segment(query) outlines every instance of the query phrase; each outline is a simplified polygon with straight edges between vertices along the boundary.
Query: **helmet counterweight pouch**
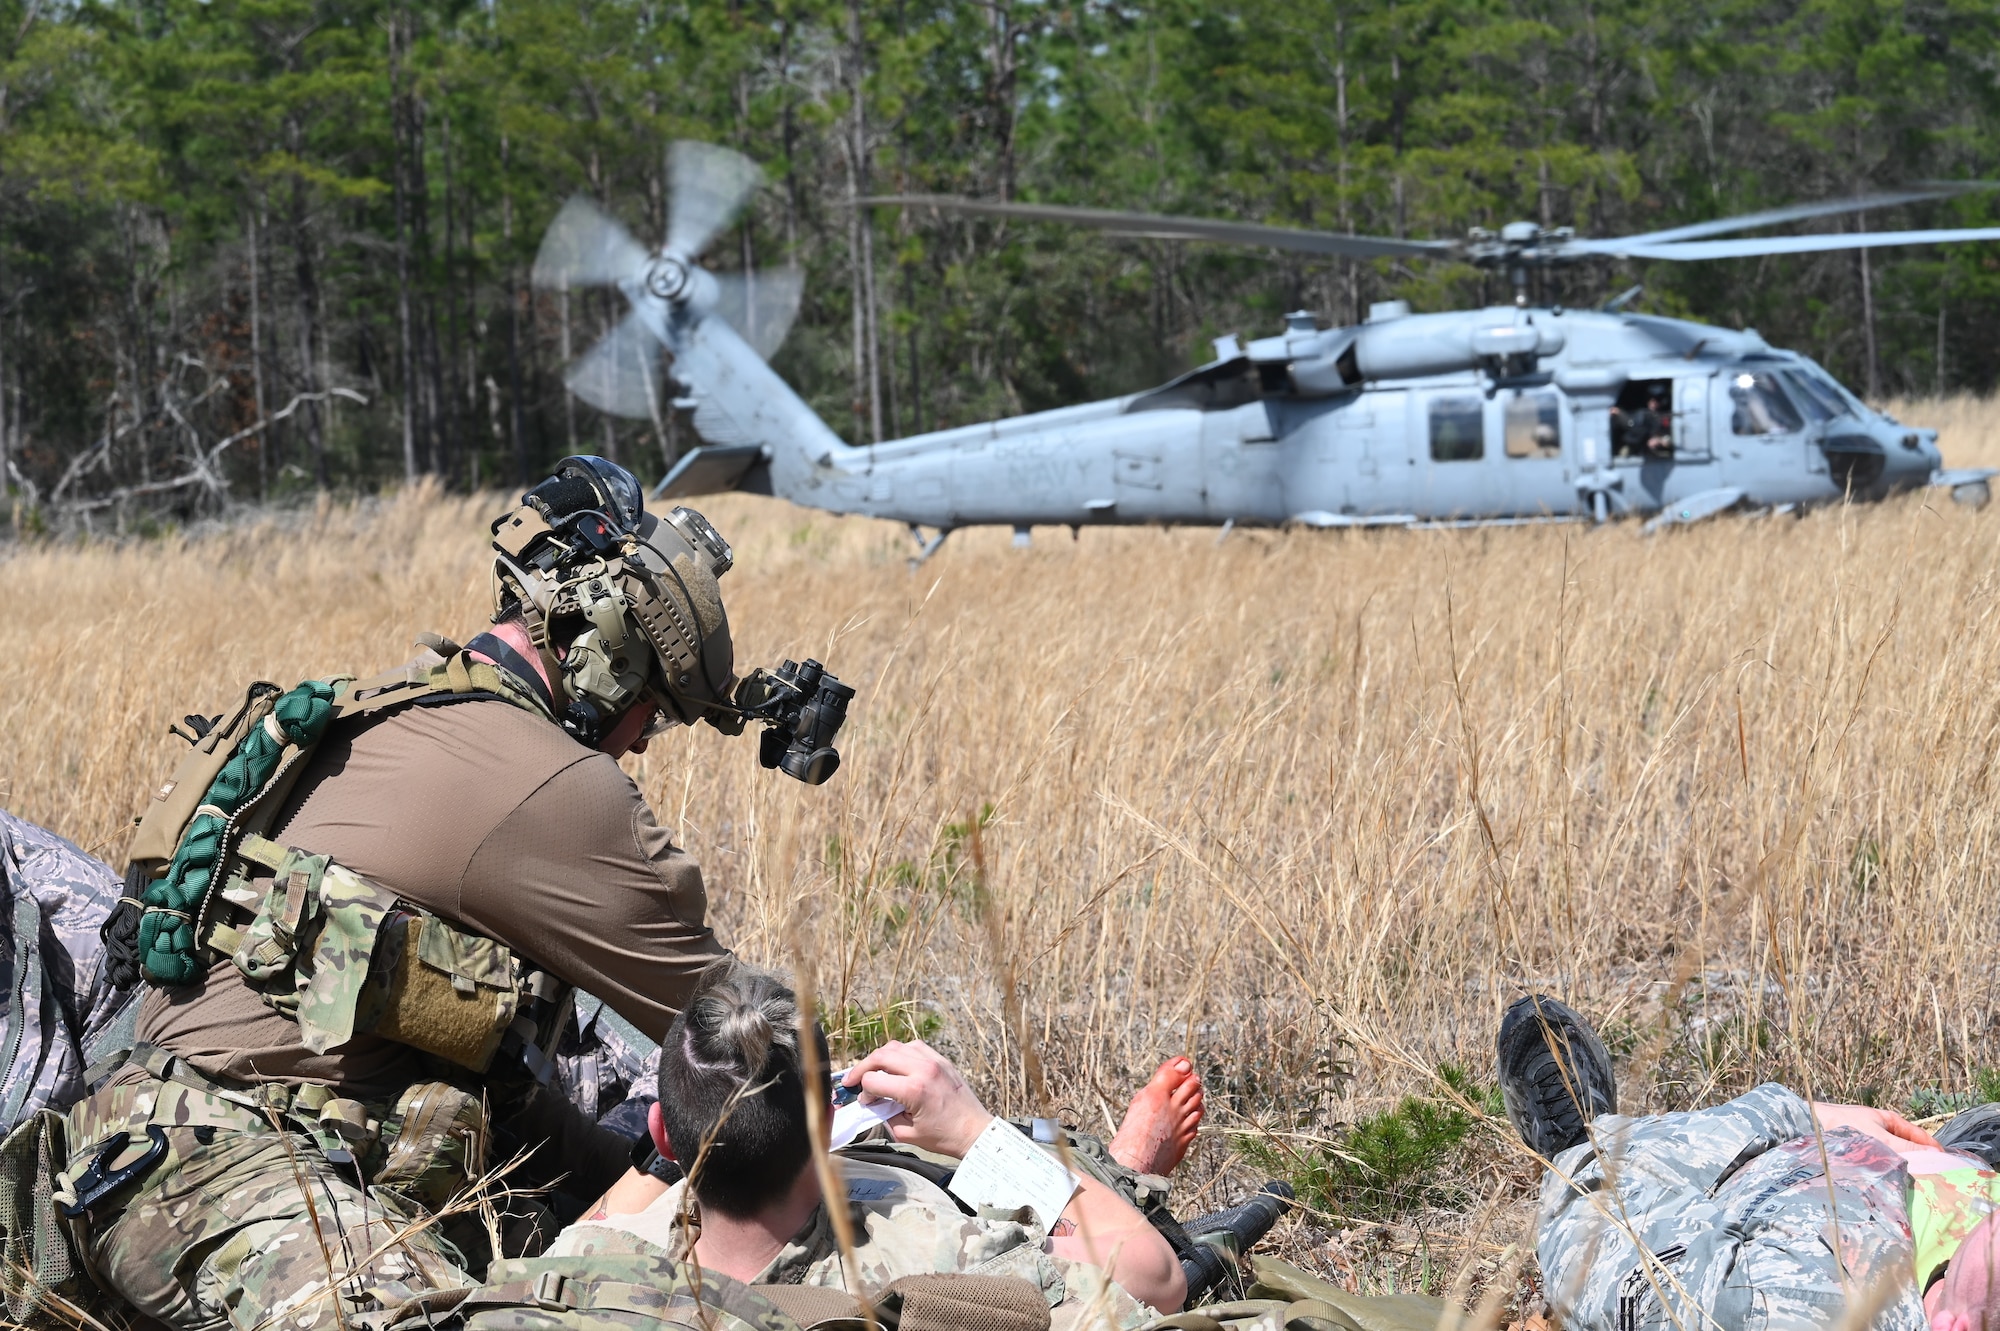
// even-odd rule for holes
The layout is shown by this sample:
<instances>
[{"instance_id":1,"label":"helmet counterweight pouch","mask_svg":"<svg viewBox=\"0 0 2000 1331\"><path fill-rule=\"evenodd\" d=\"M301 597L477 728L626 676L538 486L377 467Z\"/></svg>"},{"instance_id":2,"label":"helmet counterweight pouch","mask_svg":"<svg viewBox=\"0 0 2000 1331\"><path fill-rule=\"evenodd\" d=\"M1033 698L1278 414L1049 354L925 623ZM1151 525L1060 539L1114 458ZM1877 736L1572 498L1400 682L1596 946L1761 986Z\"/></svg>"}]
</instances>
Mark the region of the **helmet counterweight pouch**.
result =
<instances>
[{"instance_id":1,"label":"helmet counterweight pouch","mask_svg":"<svg viewBox=\"0 0 2000 1331\"><path fill-rule=\"evenodd\" d=\"M171 777L156 789L142 814L127 858L147 867L149 877L157 876L159 868L171 860L185 831L216 778L250 728L261 724L283 690L266 680L250 684L240 705L225 721L210 728L181 759Z\"/></svg>"}]
</instances>

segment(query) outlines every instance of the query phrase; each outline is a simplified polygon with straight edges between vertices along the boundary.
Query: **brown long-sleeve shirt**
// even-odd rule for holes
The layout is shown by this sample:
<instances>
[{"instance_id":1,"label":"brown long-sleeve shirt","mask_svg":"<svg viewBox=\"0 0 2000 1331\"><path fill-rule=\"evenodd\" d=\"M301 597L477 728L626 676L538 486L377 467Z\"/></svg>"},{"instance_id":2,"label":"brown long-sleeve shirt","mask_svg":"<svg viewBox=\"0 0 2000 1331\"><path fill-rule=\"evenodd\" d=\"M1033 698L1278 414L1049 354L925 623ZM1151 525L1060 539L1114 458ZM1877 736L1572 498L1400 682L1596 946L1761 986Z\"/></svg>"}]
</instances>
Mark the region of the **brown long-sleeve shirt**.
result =
<instances>
[{"instance_id":1,"label":"brown long-sleeve shirt","mask_svg":"<svg viewBox=\"0 0 2000 1331\"><path fill-rule=\"evenodd\" d=\"M414 706L337 725L322 742L269 835L276 842L331 858L413 902L516 949L564 979L597 995L649 1036L660 1039L704 968L725 953L705 923L706 897L699 869L657 825L633 782L612 758L581 746L553 723L504 701L478 700L431 707ZM363 1100L391 1092L414 1079L413 1053L404 1046L364 1034L320 1056L301 1045L296 1024L272 1010L226 961L192 989L150 992L140 1010L139 1036L182 1056L203 1073L249 1082L327 1082Z\"/></svg>"}]
</instances>

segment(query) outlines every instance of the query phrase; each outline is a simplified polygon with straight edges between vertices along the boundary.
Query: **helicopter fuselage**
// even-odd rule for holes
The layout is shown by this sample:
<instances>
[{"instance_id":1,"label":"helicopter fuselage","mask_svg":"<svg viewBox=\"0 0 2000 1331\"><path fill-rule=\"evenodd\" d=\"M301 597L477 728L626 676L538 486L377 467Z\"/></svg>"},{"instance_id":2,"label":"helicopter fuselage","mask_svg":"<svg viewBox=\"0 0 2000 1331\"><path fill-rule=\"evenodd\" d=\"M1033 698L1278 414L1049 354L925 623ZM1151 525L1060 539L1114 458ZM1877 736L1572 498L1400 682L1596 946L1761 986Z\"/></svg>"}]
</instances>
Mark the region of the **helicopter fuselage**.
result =
<instances>
[{"instance_id":1,"label":"helicopter fuselage","mask_svg":"<svg viewBox=\"0 0 2000 1331\"><path fill-rule=\"evenodd\" d=\"M734 476L740 487L839 512L872 515L945 531L972 525L1183 523L1366 525L1644 514L1733 489L1752 506L1800 505L1883 495L1929 483L1940 462L1934 432L1906 427L1866 406L1808 358L1770 347L1757 335L1653 316L1512 307L1417 316L1389 307L1361 326L1327 330L1294 315L1285 334L1248 344L1218 338L1216 360L1162 387L1126 397L944 430L880 444L764 448ZM670 495L702 492L688 461L661 488Z\"/></svg>"}]
</instances>

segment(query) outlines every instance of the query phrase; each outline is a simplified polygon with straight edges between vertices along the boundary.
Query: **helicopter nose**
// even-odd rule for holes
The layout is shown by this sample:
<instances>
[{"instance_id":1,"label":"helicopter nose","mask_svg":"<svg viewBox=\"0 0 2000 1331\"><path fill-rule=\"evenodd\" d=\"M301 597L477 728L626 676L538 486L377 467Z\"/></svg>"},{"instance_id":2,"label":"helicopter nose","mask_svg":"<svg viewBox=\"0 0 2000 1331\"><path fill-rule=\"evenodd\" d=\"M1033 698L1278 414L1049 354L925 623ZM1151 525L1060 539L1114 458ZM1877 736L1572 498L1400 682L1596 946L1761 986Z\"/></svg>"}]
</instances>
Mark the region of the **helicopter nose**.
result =
<instances>
[{"instance_id":1,"label":"helicopter nose","mask_svg":"<svg viewBox=\"0 0 2000 1331\"><path fill-rule=\"evenodd\" d=\"M1904 476L1927 476L1942 464L1934 430L1912 429L1898 425L1877 438L1884 455L1888 473Z\"/></svg>"}]
</instances>

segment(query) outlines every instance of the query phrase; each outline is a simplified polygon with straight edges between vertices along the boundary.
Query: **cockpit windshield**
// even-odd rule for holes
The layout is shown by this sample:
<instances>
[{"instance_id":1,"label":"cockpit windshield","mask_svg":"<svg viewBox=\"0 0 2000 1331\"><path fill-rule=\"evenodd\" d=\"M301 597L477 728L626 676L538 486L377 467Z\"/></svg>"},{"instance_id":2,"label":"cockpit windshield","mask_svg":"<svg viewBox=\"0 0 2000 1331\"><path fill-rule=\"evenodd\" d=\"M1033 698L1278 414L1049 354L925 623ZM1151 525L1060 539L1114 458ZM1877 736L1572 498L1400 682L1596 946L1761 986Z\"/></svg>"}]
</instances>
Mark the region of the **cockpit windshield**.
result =
<instances>
[{"instance_id":1,"label":"cockpit windshield","mask_svg":"<svg viewBox=\"0 0 2000 1331\"><path fill-rule=\"evenodd\" d=\"M1768 370L1751 370L1744 367L1731 374L1729 392L1732 403L1731 426L1733 434L1744 436L1797 432L1803 428L1803 419L1780 385L1776 374Z\"/></svg>"},{"instance_id":2,"label":"cockpit windshield","mask_svg":"<svg viewBox=\"0 0 2000 1331\"><path fill-rule=\"evenodd\" d=\"M1809 376L1796 371L1779 371L1776 376L1784 385L1790 399L1811 422L1823 422L1844 413L1844 405L1832 405L1823 399L1817 387L1811 383Z\"/></svg>"},{"instance_id":3,"label":"cockpit windshield","mask_svg":"<svg viewBox=\"0 0 2000 1331\"><path fill-rule=\"evenodd\" d=\"M1817 385L1822 395L1840 404L1836 410L1865 420L1872 413L1836 379L1820 366L1808 361L1799 373Z\"/></svg>"},{"instance_id":4,"label":"cockpit windshield","mask_svg":"<svg viewBox=\"0 0 2000 1331\"><path fill-rule=\"evenodd\" d=\"M1854 406L1837 385L1814 367L1802 367L1785 373L1785 381L1793 390L1792 397L1819 419L1829 419L1850 414Z\"/></svg>"}]
</instances>

